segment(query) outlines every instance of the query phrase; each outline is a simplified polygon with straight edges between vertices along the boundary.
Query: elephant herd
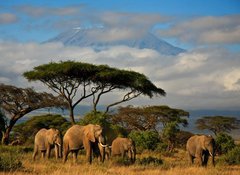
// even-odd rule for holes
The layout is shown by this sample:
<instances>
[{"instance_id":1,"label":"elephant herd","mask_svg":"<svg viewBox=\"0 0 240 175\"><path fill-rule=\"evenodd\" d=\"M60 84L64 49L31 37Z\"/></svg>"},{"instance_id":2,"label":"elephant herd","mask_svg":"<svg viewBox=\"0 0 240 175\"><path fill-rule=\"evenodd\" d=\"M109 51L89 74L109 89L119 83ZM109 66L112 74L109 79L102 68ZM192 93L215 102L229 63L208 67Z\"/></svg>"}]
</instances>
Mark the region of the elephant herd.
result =
<instances>
[{"instance_id":1,"label":"elephant herd","mask_svg":"<svg viewBox=\"0 0 240 175\"><path fill-rule=\"evenodd\" d=\"M55 150L55 158L63 158L63 162L67 161L68 154L71 152L73 156L74 161L76 162L78 153L80 149L85 149L87 159L90 164L92 163L92 157L97 157L102 163L105 159L109 159L110 156L121 156L124 158L127 156L133 164L136 159L136 150L134 141L131 139L118 137L114 139L111 146L107 145L104 137L102 132L103 128L99 125L88 124L87 126L74 125L68 129L62 140L61 133L56 129L43 129L39 130L35 136L34 147L33 160L35 160L37 153L41 152L42 158L44 158L46 153L49 159L51 150L53 147ZM211 161L214 167L214 154L215 142L212 136L204 135L194 135L187 140L186 149L191 163L194 163L194 159L196 158L199 164L199 165L206 166L208 161L209 156L211 156Z\"/></svg>"},{"instance_id":2,"label":"elephant herd","mask_svg":"<svg viewBox=\"0 0 240 175\"><path fill-rule=\"evenodd\" d=\"M63 157L63 162L67 161L68 154L71 152L73 156L74 161L76 162L78 153L80 149L85 149L88 162L91 164L93 155L103 162L105 158L109 159L110 155L113 156L121 155L123 158L127 156L133 162L135 161L136 151L134 141L128 138L122 138L118 137L112 142L112 146L105 144L105 139L102 133L103 128L99 125L88 124L87 126L74 125L67 130L62 140L59 130L51 128L52 129L43 129L39 130L35 136L34 147L33 160L35 160L39 151L44 159L46 153L49 159L51 150L54 146L55 152L55 157L59 158Z\"/></svg>"}]
</instances>

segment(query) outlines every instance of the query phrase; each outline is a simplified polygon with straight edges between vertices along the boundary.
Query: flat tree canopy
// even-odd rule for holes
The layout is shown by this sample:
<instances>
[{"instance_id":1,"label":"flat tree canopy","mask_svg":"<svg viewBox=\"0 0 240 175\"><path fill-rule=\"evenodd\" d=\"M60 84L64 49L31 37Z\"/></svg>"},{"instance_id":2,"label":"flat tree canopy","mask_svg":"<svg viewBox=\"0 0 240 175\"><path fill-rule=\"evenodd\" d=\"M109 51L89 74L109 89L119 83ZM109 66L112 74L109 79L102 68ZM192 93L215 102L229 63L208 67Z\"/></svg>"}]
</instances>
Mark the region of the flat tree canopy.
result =
<instances>
[{"instance_id":1,"label":"flat tree canopy","mask_svg":"<svg viewBox=\"0 0 240 175\"><path fill-rule=\"evenodd\" d=\"M0 107L1 109L6 115L9 119L9 124L8 122L6 127L4 135L2 140L4 144L8 144L9 140L9 135L13 127L18 120L28 113L29 113L37 109L49 107L63 107L66 105L62 97L56 97L51 94L45 92L41 93L35 92L33 89L29 88L19 88L14 86L8 85L0 84Z\"/></svg>"},{"instance_id":2,"label":"flat tree canopy","mask_svg":"<svg viewBox=\"0 0 240 175\"><path fill-rule=\"evenodd\" d=\"M149 130L159 130L158 128L159 124L162 124L164 128L167 124L172 122L176 122L177 125L181 124L185 127L188 123L186 118L190 114L186 111L179 109L171 108L167 106L154 106L138 107L128 106L126 107L121 107L118 109L118 113L111 119L114 124L118 124L123 127L129 130L138 130L142 131Z\"/></svg>"},{"instance_id":3,"label":"flat tree canopy","mask_svg":"<svg viewBox=\"0 0 240 175\"><path fill-rule=\"evenodd\" d=\"M121 90L126 93L124 94L122 99L111 104L107 105L105 112L108 112L110 107L117 105L123 102L128 101L141 95L145 95L151 98L155 95L164 96L166 92L162 89L157 87L144 75L133 71L121 70L116 68L112 68L106 65L95 65L86 63L70 61L61 62L55 63L53 62L35 67L32 71L26 72L23 75L30 81L40 81L42 82L55 92L63 96L67 100L70 113L71 122L75 124L73 109L84 99L91 97L93 97L93 105L95 112L98 103L99 103L101 96L114 90Z\"/></svg>"},{"instance_id":4,"label":"flat tree canopy","mask_svg":"<svg viewBox=\"0 0 240 175\"><path fill-rule=\"evenodd\" d=\"M240 127L240 120L234 117L220 116L205 116L200 119L197 120L196 123L197 128L201 130L209 130L213 132L216 136L218 133L225 132L229 132L234 129L239 129Z\"/></svg>"}]
</instances>

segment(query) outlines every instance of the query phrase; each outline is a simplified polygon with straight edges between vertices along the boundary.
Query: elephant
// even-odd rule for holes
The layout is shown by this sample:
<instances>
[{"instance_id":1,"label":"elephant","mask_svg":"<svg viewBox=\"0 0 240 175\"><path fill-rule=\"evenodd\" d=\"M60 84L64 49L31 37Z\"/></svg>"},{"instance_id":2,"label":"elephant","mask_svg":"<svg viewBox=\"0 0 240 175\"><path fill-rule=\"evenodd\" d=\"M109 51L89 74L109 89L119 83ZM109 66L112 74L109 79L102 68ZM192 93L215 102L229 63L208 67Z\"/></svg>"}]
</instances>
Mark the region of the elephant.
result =
<instances>
[{"instance_id":1,"label":"elephant","mask_svg":"<svg viewBox=\"0 0 240 175\"><path fill-rule=\"evenodd\" d=\"M194 158L195 158L199 161L199 165L203 166L207 166L209 155L211 156L212 164L214 167L215 165L214 159L215 147L215 142L214 138L210 135L194 135L188 139L186 146L186 149L188 153L191 164L195 163L194 162Z\"/></svg>"},{"instance_id":2,"label":"elephant","mask_svg":"<svg viewBox=\"0 0 240 175\"><path fill-rule=\"evenodd\" d=\"M33 160L35 160L37 153L40 152L42 153L42 158L45 158L45 154L47 153L47 158L50 158L51 149L52 149L54 145L55 149L55 155L56 159L62 157L62 140L60 131L57 129L52 128L48 129L42 128L44 129L41 129L36 133L34 143L34 147Z\"/></svg>"},{"instance_id":3,"label":"elephant","mask_svg":"<svg viewBox=\"0 0 240 175\"><path fill-rule=\"evenodd\" d=\"M121 155L123 159L124 157L125 159L126 153L128 154L128 158L130 159L132 163L134 163L136 159L136 152L135 143L132 139L128 138L124 138L118 137L117 138L113 140L111 148L111 155L114 156Z\"/></svg>"},{"instance_id":4,"label":"elephant","mask_svg":"<svg viewBox=\"0 0 240 175\"><path fill-rule=\"evenodd\" d=\"M64 136L63 141L64 152L63 153L63 162L66 162L68 154L71 152L73 153L73 157L76 163L77 161L77 155L79 150L84 148L86 152L86 156L90 165L92 162L92 152L95 152L101 161L103 162L105 157L104 152L106 145L103 144L104 140L104 138L102 134L102 127L99 125L87 124L89 125L82 126L78 125L74 125L67 130ZM99 147L103 147L103 149L99 149Z\"/></svg>"}]
</instances>

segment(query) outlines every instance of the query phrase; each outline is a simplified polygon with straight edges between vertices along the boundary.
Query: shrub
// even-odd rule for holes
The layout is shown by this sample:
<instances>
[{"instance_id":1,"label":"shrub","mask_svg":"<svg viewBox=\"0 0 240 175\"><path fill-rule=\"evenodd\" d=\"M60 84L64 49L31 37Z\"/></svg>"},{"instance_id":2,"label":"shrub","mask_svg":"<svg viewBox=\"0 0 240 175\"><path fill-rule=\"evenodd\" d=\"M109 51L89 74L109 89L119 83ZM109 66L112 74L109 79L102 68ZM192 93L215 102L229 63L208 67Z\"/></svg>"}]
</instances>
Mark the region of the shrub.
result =
<instances>
[{"instance_id":1,"label":"shrub","mask_svg":"<svg viewBox=\"0 0 240 175\"><path fill-rule=\"evenodd\" d=\"M0 171L11 171L16 170L23 167L22 166L22 165L20 153L24 150L17 148L19 147L2 146L1 145L0 160Z\"/></svg>"},{"instance_id":2,"label":"shrub","mask_svg":"<svg viewBox=\"0 0 240 175\"><path fill-rule=\"evenodd\" d=\"M240 146L237 146L231 150L225 155L221 158L221 161L223 161L228 164L231 165L235 165L240 164Z\"/></svg>"},{"instance_id":3,"label":"shrub","mask_svg":"<svg viewBox=\"0 0 240 175\"><path fill-rule=\"evenodd\" d=\"M167 151L168 145L168 144L164 142L159 142L161 143L158 143L156 148L155 151L158 152L165 153Z\"/></svg>"},{"instance_id":4,"label":"shrub","mask_svg":"<svg viewBox=\"0 0 240 175\"><path fill-rule=\"evenodd\" d=\"M221 134L218 134L215 140L216 142L216 152L219 154L224 154L231 150L236 146L234 142L234 139L230 136L224 133L219 133Z\"/></svg>"},{"instance_id":5,"label":"shrub","mask_svg":"<svg viewBox=\"0 0 240 175\"><path fill-rule=\"evenodd\" d=\"M158 143L160 142L159 135L157 132L153 131L132 131L129 135L129 137L135 141L136 147L138 152L141 151L145 150L143 149L151 150L155 150L157 146Z\"/></svg>"},{"instance_id":6,"label":"shrub","mask_svg":"<svg viewBox=\"0 0 240 175\"><path fill-rule=\"evenodd\" d=\"M153 165L157 166L158 165L162 165L163 164L163 160L161 159L150 156L149 157L145 157L141 159L138 159L136 160L137 164L144 165Z\"/></svg>"}]
</instances>

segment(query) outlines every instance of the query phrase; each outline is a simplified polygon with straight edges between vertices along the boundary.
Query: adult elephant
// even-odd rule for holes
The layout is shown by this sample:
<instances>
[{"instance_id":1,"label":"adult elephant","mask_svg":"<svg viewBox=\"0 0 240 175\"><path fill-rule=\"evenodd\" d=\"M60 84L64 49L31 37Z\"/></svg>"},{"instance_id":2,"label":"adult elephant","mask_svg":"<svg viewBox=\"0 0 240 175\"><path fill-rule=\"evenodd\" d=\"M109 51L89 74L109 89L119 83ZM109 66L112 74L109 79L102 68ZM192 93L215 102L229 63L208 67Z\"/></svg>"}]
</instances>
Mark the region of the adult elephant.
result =
<instances>
[{"instance_id":1,"label":"adult elephant","mask_svg":"<svg viewBox=\"0 0 240 175\"><path fill-rule=\"evenodd\" d=\"M214 157L215 142L213 137L209 135L195 135L191 137L190 137L187 142L186 147L189 157L191 163L193 164L194 162L194 158L196 158L197 159L199 164L203 166L206 166L208 161L209 156L211 156L212 160L212 165L215 166Z\"/></svg>"},{"instance_id":2,"label":"adult elephant","mask_svg":"<svg viewBox=\"0 0 240 175\"><path fill-rule=\"evenodd\" d=\"M43 128L36 133L34 143L34 148L33 159L34 161L38 152L41 152L43 159L45 156L46 153L48 159L50 156L51 150L54 146L55 148L55 155L56 159L62 157L62 140L60 131L57 129L52 128L48 129Z\"/></svg>"},{"instance_id":3,"label":"adult elephant","mask_svg":"<svg viewBox=\"0 0 240 175\"><path fill-rule=\"evenodd\" d=\"M136 158L136 151L135 144L133 140L129 138L125 138L117 137L117 138L113 140L111 148L111 154L112 156L116 156L120 155L124 158L125 158L127 153L128 157L132 162L132 163L135 162Z\"/></svg>"},{"instance_id":4,"label":"adult elephant","mask_svg":"<svg viewBox=\"0 0 240 175\"><path fill-rule=\"evenodd\" d=\"M72 152L76 163L77 159L77 155L79 150L83 148L85 149L87 158L89 163L91 164L92 160L92 155L93 151L97 153L99 157L99 158L103 163L104 159L104 148L103 151L97 150L95 150L100 148L98 146L105 148L107 146L103 144L104 139L102 133L102 127L99 125L88 124L87 126L74 125L70 128L67 131L64 136L63 141L64 151L63 158L63 162L66 162L68 154Z\"/></svg>"}]
</instances>

